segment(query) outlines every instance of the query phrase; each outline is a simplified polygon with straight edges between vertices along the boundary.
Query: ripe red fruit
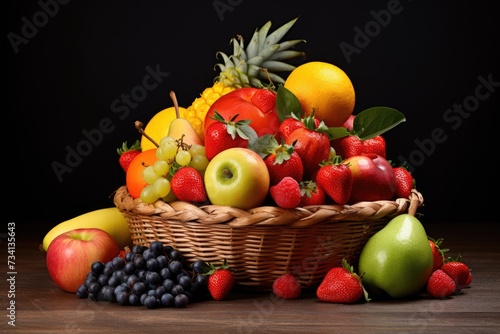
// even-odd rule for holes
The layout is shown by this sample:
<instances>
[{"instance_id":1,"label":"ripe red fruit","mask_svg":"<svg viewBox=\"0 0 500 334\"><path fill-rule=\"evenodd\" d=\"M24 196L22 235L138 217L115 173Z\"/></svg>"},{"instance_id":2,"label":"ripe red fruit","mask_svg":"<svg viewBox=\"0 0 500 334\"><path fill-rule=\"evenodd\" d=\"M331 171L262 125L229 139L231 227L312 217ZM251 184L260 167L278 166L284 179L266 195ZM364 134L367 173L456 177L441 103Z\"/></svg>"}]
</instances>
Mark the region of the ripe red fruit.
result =
<instances>
[{"instance_id":1,"label":"ripe red fruit","mask_svg":"<svg viewBox=\"0 0 500 334\"><path fill-rule=\"evenodd\" d=\"M465 283L465 285L466 287L470 285L472 281L472 273L471 275L470 271L467 279Z\"/></svg>"},{"instance_id":2,"label":"ripe red fruit","mask_svg":"<svg viewBox=\"0 0 500 334\"><path fill-rule=\"evenodd\" d=\"M304 168L304 177L310 177L320 168L319 164L323 161L328 159L330 152L330 141L327 134L319 131L308 128L298 128L291 133L285 140L285 144L292 145L295 141L294 149L301 158Z\"/></svg>"},{"instance_id":3,"label":"ripe red fruit","mask_svg":"<svg viewBox=\"0 0 500 334\"><path fill-rule=\"evenodd\" d=\"M247 148L250 137L253 131L249 126L250 120L244 120L234 121L240 115L233 115L230 119L226 120L215 110L213 118L215 121L208 126L204 139L205 153L208 160L212 160L217 154L224 150L235 147L240 147Z\"/></svg>"},{"instance_id":4,"label":"ripe red fruit","mask_svg":"<svg viewBox=\"0 0 500 334\"><path fill-rule=\"evenodd\" d=\"M250 120L249 126L253 128L259 137L268 134L277 135L280 124L276 104L276 92L266 88L260 88L247 87L234 90L218 98L210 107L205 117L204 124L204 139L209 132L208 128L214 121L213 116L216 111L226 119L232 118L235 115L240 115L234 120Z\"/></svg>"},{"instance_id":5,"label":"ripe red fruit","mask_svg":"<svg viewBox=\"0 0 500 334\"><path fill-rule=\"evenodd\" d=\"M119 156L119 163L124 171L127 172L129 166L131 162L135 157L141 153L140 141L136 139L136 141L130 148L127 146L127 142L123 142L122 147L118 148L117 152Z\"/></svg>"},{"instance_id":6,"label":"ripe red fruit","mask_svg":"<svg viewBox=\"0 0 500 334\"><path fill-rule=\"evenodd\" d=\"M400 167L395 167L393 168L396 179L396 185L394 194L394 198L409 198L411 192L414 187L414 179L408 169L402 166Z\"/></svg>"},{"instance_id":7,"label":"ripe red fruit","mask_svg":"<svg viewBox=\"0 0 500 334\"><path fill-rule=\"evenodd\" d=\"M281 181L284 177L288 176L294 178L298 182L302 181L303 173L303 166L301 158L294 150L293 146L285 144L277 146L271 150L271 153L267 155L264 159L270 175L270 184L274 185Z\"/></svg>"},{"instance_id":8,"label":"ripe red fruit","mask_svg":"<svg viewBox=\"0 0 500 334\"><path fill-rule=\"evenodd\" d=\"M278 136L278 140L285 139L295 130L299 128L305 128L306 126L305 122L307 122L310 120L307 118L303 119L299 119L294 116L292 116L285 118L281 123L279 129ZM316 118L311 118L314 122L314 128L318 128L320 125L320 120Z\"/></svg>"},{"instance_id":9,"label":"ripe red fruit","mask_svg":"<svg viewBox=\"0 0 500 334\"><path fill-rule=\"evenodd\" d=\"M295 130L299 128L303 128L305 127L304 123L300 120L296 118L292 117L287 117L282 121L280 125L278 135L279 133L279 138L277 139L285 139Z\"/></svg>"},{"instance_id":10,"label":"ripe red fruit","mask_svg":"<svg viewBox=\"0 0 500 334\"><path fill-rule=\"evenodd\" d=\"M234 276L228 265L225 259L223 265L219 266L215 266L208 262L210 269L206 274L208 277L207 284L209 292L213 299L219 301L225 299L230 293L235 283Z\"/></svg>"},{"instance_id":11,"label":"ripe red fruit","mask_svg":"<svg viewBox=\"0 0 500 334\"><path fill-rule=\"evenodd\" d=\"M301 192L301 200L299 204L300 207L311 205L321 205L325 203L326 199L326 195L324 190L315 182L311 180L307 180L299 183Z\"/></svg>"},{"instance_id":12,"label":"ripe red fruit","mask_svg":"<svg viewBox=\"0 0 500 334\"><path fill-rule=\"evenodd\" d=\"M275 295L280 298L289 299L295 299L299 297L301 292L301 286L299 282L294 275L290 274L291 273L286 273L276 278L272 285L272 289Z\"/></svg>"},{"instance_id":13,"label":"ripe red fruit","mask_svg":"<svg viewBox=\"0 0 500 334\"><path fill-rule=\"evenodd\" d=\"M316 182L335 203L343 205L347 203L351 196L353 181L352 172L348 166L344 164L335 162L326 162L328 163L322 164L316 175Z\"/></svg>"},{"instance_id":14,"label":"ripe red fruit","mask_svg":"<svg viewBox=\"0 0 500 334\"><path fill-rule=\"evenodd\" d=\"M352 172L354 181L349 203L353 203L365 201L391 200L394 196L395 184L396 182L393 168L389 162L384 158L375 154L362 154L364 155L354 156L346 159L342 162L348 165Z\"/></svg>"},{"instance_id":15,"label":"ripe red fruit","mask_svg":"<svg viewBox=\"0 0 500 334\"><path fill-rule=\"evenodd\" d=\"M278 183L270 187L269 191L272 198L278 206L284 209L291 209L295 208L299 205L301 198L301 192L299 183L291 177L285 177Z\"/></svg>"},{"instance_id":16,"label":"ripe red fruit","mask_svg":"<svg viewBox=\"0 0 500 334\"><path fill-rule=\"evenodd\" d=\"M441 249L440 245L442 244L444 238L440 238L436 240L430 237L428 237L429 244L431 248L433 256L433 271L440 269L443 264L445 258L444 253L449 250L447 249Z\"/></svg>"},{"instance_id":17,"label":"ripe red fruit","mask_svg":"<svg viewBox=\"0 0 500 334\"><path fill-rule=\"evenodd\" d=\"M438 298L442 298L447 297L451 295L455 292L456 287L455 283L452 278L448 275L442 270L438 269L432 273L427 283L427 292L432 296Z\"/></svg>"},{"instance_id":18,"label":"ripe red fruit","mask_svg":"<svg viewBox=\"0 0 500 334\"><path fill-rule=\"evenodd\" d=\"M358 302L364 296L366 301L369 301L368 295L361 282L361 278L354 272L353 267L349 265L345 259L343 259L343 266L335 267L329 270L317 289L316 294L319 299L324 302L343 303L350 304Z\"/></svg>"},{"instance_id":19,"label":"ripe red fruit","mask_svg":"<svg viewBox=\"0 0 500 334\"><path fill-rule=\"evenodd\" d=\"M380 135L376 136L376 137L364 140L359 139L356 135L350 135L348 136L332 140L331 143L332 147L335 149L336 153L344 159L346 159L352 156L373 153L386 158L386 143L384 138Z\"/></svg>"},{"instance_id":20,"label":"ripe red fruit","mask_svg":"<svg viewBox=\"0 0 500 334\"><path fill-rule=\"evenodd\" d=\"M456 286L456 290L459 291L466 287L470 284L469 280L471 280L473 276L470 276L470 269L465 263L461 262L461 258L460 256L456 259L449 258L442 266L441 270L451 277L451 279L455 282Z\"/></svg>"},{"instance_id":21,"label":"ripe red fruit","mask_svg":"<svg viewBox=\"0 0 500 334\"><path fill-rule=\"evenodd\" d=\"M188 202L197 203L203 203L207 201L207 196L204 184L203 178L199 172L194 168L190 166L185 166L177 170L173 176L170 183L171 185L171 190L174 194L179 200Z\"/></svg>"}]
</instances>

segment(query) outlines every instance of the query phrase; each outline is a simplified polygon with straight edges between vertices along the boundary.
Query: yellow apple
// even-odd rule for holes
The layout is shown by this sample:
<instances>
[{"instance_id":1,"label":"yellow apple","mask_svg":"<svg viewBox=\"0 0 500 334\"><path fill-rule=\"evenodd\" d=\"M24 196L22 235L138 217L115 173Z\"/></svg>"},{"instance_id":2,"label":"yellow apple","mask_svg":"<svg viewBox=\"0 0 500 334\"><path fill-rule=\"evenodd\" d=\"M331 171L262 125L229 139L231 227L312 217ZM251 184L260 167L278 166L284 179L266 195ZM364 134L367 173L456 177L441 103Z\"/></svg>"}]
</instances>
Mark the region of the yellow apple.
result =
<instances>
[{"instance_id":1,"label":"yellow apple","mask_svg":"<svg viewBox=\"0 0 500 334\"><path fill-rule=\"evenodd\" d=\"M246 210L260 206L266 198L269 189L270 181L269 173L265 163L261 157L253 151L247 148L235 147L223 151L216 155L209 163L205 171L204 180L206 189L210 202L214 205L221 205L234 207Z\"/></svg>"}]
</instances>

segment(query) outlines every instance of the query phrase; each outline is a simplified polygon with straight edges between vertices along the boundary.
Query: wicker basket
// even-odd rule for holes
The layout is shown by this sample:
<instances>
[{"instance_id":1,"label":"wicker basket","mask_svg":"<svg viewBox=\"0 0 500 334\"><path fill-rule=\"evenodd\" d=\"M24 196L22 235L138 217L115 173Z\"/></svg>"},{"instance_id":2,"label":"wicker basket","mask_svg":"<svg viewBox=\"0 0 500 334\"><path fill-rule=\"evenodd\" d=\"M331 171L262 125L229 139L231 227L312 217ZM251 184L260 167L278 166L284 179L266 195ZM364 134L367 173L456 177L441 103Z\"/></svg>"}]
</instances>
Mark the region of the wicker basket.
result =
<instances>
[{"instance_id":1,"label":"wicker basket","mask_svg":"<svg viewBox=\"0 0 500 334\"><path fill-rule=\"evenodd\" d=\"M220 264L225 258L234 271L236 284L241 287L263 290L270 289L275 278L284 273L290 272L296 275L303 287L312 287L320 283L328 270L334 266L341 264L342 258L346 258L351 264L355 264L364 245L371 236L383 227L392 218L403 213L415 214L418 207L423 206L423 196L414 189L409 199L400 199L393 201L362 202L351 205L327 205L306 207L287 210L272 206L264 206L245 211L230 207L209 205L199 207L185 202L166 203L160 200L152 204L146 204L132 198L123 185L115 192L114 203L127 219L132 239L134 244L149 246L152 241L158 240L179 250L189 262L199 259Z\"/></svg>"}]
</instances>

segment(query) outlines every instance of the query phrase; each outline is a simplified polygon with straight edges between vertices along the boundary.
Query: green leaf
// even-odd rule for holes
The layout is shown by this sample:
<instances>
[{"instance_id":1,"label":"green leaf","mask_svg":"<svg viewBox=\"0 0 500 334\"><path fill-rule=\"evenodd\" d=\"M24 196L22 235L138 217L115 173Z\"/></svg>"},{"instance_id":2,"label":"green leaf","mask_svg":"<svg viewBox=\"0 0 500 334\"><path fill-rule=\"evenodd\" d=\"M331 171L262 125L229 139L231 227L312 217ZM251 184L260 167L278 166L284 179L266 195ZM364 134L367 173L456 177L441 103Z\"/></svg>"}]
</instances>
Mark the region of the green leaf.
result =
<instances>
[{"instance_id":1,"label":"green leaf","mask_svg":"<svg viewBox=\"0 0 500 334\"><path fill-rule=\"evenodd\" d=\"M345 128L343 127L330 127L325 133L328 135L330 140L336 139L340 138L345 137L351 134L351 132Z\"/></svg>"},{"instance_id":2,"label":"green leaf","mask_svg":"<svg viewBox=\"0 0 500 334\"><path fill-rule=\"evenodd\" d=\"M302 107L299 101L293 93L287 89L283 85L279 85L277 92L277 108L278 116L281 123L284 119L291 116L293 113L298 119L302 118L303 112Z\"/></svg>"},{"instance_id":3,"label":"green leaf","mask_svg":"<svg viewBox=\"0 0 500 334\"><path fill-rule=\"evenodd\" d=\"M251 142L249 140L249 143L248 148L255 152L264 159L275 147L279 146L279 144L274 136L269 134L267 134L262 136Z\"/></svg>"},{"instance_id":4,"label":"green leaf","mask_svg":"<svg viewBox=\"0 0 500 334\"><path fill-rule=\"evenodd\" d=\"M256 140L258 136L255 130L250 126L246 123L243 123L236 127L236 130L238 134L241 138L247 139L249 141L249 145Z\"/></svg>"},{"instance_id":5,"label":"green leaf","mask_svg":"<svg viewBox=\"0 0 500 334\"><path fill-rule=\"evenodd\" d=\"M381 134L393 128L399 124L406 121L405 116L397 110L393 108L382 106L377 106L366 109L357 114L355 118L354 118L352 134L356 135L361 140L369 139Z\"/></svg>"}]
</instances>

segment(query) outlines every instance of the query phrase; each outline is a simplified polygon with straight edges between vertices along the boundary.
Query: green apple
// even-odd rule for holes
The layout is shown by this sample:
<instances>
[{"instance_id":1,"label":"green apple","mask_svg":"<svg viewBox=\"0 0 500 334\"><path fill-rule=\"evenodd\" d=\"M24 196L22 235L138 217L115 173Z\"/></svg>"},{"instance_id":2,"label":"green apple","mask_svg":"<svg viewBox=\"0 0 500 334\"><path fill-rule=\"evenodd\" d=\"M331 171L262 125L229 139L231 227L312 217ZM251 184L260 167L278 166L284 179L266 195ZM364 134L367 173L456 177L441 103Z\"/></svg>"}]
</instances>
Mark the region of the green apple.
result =
<instances>
[{"instance_id":1,"label":"green apple","mask_svg":"<svg viewBox=\"0 0 500 334\"><path fill-rule=\"evenodd\" d=\"M214 205L221 205L235 207L245 210L260 206L267 196L270 184L270 178L268 170L264 161L257 153L247 148L235 147L223 151L216 155L209 163L205 171L204 179L206 191L210 201Z\"/></svg>"},{"instance_id":2,"label":"green apple","mask_svg":"<svg viewBox=\"0 0 500 334\"><path fill-rule=\"evenodd\" d=\"M433 264L433 256L424 227L416 217L408 214L401 214L392 219L386 226L372 236L363 248L360 255L358 272L362 277L362 283L370 295L376 297L389 296L395 298L405 298L416 294L424 288L432 272Z\"/></svg>"}]
</instances>

